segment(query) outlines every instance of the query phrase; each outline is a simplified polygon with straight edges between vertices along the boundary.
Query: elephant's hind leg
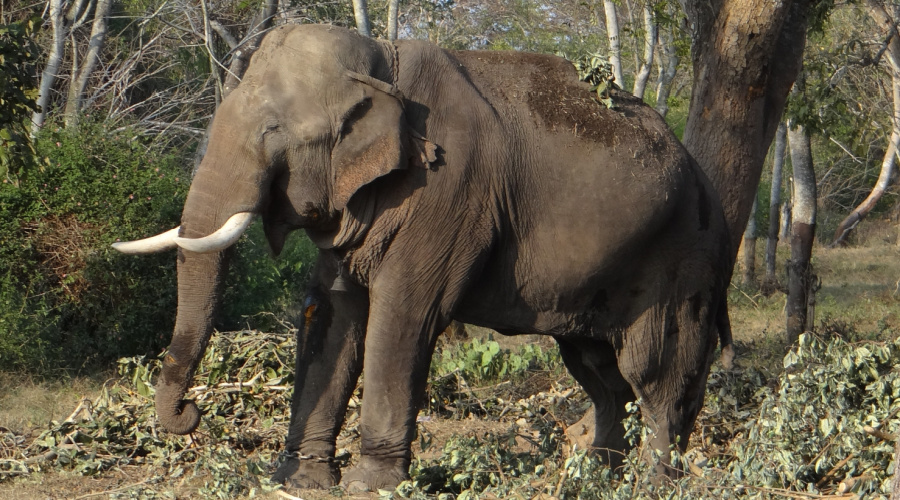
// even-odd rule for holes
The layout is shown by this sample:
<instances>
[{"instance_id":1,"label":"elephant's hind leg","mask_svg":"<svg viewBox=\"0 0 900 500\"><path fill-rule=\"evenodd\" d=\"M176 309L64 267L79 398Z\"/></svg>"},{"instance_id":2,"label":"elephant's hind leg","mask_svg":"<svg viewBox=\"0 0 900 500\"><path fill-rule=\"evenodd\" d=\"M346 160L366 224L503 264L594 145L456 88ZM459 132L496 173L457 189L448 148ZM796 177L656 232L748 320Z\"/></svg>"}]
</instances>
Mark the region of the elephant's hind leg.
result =
<instances>
[{"instance_id":1,"label":"elephant's hind leg","mask_svg":"<svg viewBox=\"0 0 900 500\"><path fill-rule=\"evenodd\" d=\"M589 340L568 340L557 338L562 358L571 374L583 387L593 402L593 409L588 411L582 420L569 428L580 428L585 435L589 435L593 430L593 438L590 445L604 461L614 468L622 464L624 455L628 447L622 420L627 417L626 403L634 401L635 397L630 386L622 376L617 365L615 352L612 346L603 341Z\"/></svg>"}]
</instances>

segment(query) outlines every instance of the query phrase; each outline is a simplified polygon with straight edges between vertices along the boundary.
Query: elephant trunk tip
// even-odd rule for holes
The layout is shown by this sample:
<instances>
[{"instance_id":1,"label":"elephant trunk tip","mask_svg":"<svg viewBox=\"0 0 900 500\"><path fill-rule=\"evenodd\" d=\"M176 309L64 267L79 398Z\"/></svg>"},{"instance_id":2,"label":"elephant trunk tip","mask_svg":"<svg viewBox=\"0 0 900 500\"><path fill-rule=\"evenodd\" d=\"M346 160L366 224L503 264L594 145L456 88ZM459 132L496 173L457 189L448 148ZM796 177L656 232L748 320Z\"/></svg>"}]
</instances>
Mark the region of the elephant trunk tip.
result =
<instances>
[{"instance_id":1,"label":"elephant trunk tip","mask_svg":"<svg viewBox=\"0 0 900 500\"><path fill-rule=\"evenodd\" d=\"M186 435L195 431L199 425L201 417L201 413L195 402L191 400L181 400L177 406L172 412L158 405L158 418L163 427L169 432L180 435Z\"/></svg>"}]
</instances>

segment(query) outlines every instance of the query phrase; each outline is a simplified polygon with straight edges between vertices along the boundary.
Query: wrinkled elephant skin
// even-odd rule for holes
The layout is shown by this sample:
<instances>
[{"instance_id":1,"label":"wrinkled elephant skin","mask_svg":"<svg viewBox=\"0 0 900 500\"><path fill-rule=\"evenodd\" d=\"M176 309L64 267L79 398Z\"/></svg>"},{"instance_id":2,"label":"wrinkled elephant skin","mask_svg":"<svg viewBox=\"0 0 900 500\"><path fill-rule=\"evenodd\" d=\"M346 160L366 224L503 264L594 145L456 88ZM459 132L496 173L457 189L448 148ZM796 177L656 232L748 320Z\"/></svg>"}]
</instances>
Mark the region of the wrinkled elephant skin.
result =
<instances>
[{"instance_id":1,"label":"wrinkled elephant skin","mask_svg":"<svg viewBox=\"0 0 900 500\"><path fill-rule=\"evenodd\" d=\"M296 487L329 487L340 481L351 490L391 487L407 477L416 420L437 335L454 319L509 334L545 334L557 339L564 362L595 404L593 446L623 451L625 403L641 397L643 418L656 433L650 445L665 451L673 442L684 447L703 400L705 384L719 334L728 337L724 297L731 264L721 206L709 183L657 113L624 92L613 95L614 110L597 103L568 62L551 56L509 52L453 52L419 41L379 42L333 26L281 26L266 36L240 84L223 102L213 122L208 150L191 186L178 235L156 247L178 244L179 301L175 332L158 384L157 403L161 423L172 432L191 433L201 419L192 402L182 400L210 335L230 251L183 243L212 234L238 213L261 215L270 245L278 254L289 231L304 229L320 250L299 333L296 382L285 462L274 479ZM342 475L334 462L335 440L365 358L365 387L360 424L360 460Z\"/></svg>"}]
</instances>

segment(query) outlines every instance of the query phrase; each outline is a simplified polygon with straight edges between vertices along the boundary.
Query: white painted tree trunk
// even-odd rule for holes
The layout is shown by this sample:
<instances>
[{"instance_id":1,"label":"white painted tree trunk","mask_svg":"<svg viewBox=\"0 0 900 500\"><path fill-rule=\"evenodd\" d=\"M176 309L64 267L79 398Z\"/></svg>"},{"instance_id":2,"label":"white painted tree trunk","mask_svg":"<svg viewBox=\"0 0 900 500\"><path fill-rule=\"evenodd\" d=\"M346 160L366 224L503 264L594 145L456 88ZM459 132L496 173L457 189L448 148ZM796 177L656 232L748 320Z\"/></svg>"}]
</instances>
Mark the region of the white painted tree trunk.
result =
<instances>
[{"instance_id":1,"label":"white painted tree trunk","mask_svg":"<svg viewBox=\"0 0 900 500\"><path fill-rule=\"evenodd\" d=\"M604 9L609 47L609 61L613 68L613 74L615 79L615 83L620 87L624 86L624 81L621 64L621 53L619 35L619 29L616 8L616 4L611 0L604 0Z\"/></svg>"}]
</instances>

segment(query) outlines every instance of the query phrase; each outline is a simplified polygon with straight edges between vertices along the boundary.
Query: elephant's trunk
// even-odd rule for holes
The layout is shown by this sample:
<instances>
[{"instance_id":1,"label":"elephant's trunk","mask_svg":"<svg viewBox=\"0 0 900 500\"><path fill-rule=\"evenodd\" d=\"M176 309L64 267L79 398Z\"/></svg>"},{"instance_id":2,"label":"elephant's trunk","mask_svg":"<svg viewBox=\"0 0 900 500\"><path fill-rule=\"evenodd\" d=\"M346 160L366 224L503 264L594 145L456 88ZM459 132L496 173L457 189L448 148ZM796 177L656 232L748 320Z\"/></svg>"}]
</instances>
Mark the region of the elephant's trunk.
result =
<instances>
[{"instance_id":1,"label":"elephant's trunk","mask_svg":"<svg viewBox=\"0 0 900 500\"><path fill-rule=\"evenodd\" d=\"M178 308L174 333L157 383L155 399L159 421L166 430L178 434L187 434L195 430L200 420L200 413L195 403L184 399L196 368L203 356L213 329L213 321L218 304L227 265L228 251L208 254L180 251L178 258Z\"/></svg>"},{"instance_id":2,"label":"elephant's trunk","mask_svg":"<svg viewBox=\"0 0 900 500\"><path fill-rule=\"evenodd\" d=\"M200 413L194 402L184 399L195 371L201 360L213 330L214 320L220 300L232 244L246 228L253 213L258 213L262 198L260 169L250 162L247 153L240 148L248 142L238 137L232 137L233 131L214 125L209 149L192 183L183 212L180 233L174 240L189 243L178 250L178 308L173 336L157 383L156 400L158 418L164 428L174 433L185 434L195 430L200 420Z\"/></svg>"}]
</instances>

